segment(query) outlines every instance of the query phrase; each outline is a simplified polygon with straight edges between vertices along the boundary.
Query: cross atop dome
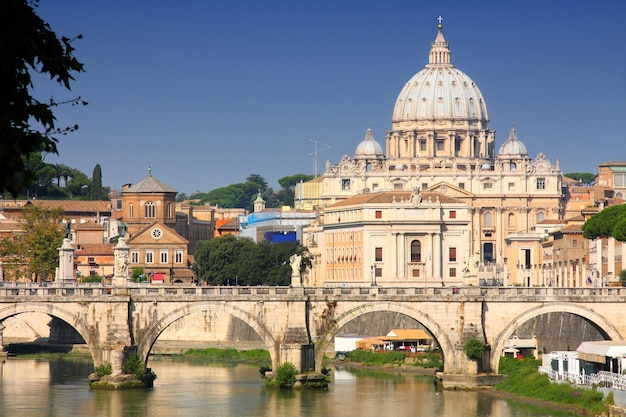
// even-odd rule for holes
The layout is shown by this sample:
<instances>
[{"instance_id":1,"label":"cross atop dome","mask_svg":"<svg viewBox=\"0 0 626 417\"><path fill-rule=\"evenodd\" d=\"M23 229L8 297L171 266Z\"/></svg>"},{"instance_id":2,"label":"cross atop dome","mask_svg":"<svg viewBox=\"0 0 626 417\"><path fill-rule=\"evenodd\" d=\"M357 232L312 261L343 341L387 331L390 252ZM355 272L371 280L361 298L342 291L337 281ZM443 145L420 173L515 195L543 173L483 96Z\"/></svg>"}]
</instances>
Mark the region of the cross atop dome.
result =
<instances>
[{"instance_id":1,"label":"cross atop dome","mask_svg":"<svg viewBox=\"0 0 626 417\"><path fill-rule=\"evenodd\" d=\"M443 18L444 17L440 16L437 18L438 22L438 29L442 29L443 25L442 26Z\"/></svg>"}]
</instances>

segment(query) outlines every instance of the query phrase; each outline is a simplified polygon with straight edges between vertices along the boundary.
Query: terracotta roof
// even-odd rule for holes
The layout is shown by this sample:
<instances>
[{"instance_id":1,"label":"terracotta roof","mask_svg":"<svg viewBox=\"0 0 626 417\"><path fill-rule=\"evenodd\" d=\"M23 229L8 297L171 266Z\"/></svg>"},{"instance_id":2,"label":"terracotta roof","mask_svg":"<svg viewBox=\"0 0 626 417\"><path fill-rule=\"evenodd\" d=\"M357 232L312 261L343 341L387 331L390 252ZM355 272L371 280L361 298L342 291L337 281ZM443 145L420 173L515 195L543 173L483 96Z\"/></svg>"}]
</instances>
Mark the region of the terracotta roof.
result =
<instances>
[{"instance_id":1,"label":"terracotta roof","mask_svg":"<svg viewBox=\"0 0 626 417\"><path fill-rule=\"evenodd\" d=\"M98 213L111 212L111 205L109 201L98 201L76 200L31 200L30 203L39 207L44 207L52 209L57 208L62 208L66 213L69 212Z\"/></svg>"},{"instance_id":2,"label":"terracotta roof","mask_svg":"<svg viewBox=\"0 0 626 417\"><path fill-rule=\"evenodd\" d=\"M137 183L122 191L122 194L131 193L152 193L156 192L161 193L177 193L177 191L169 186L158 180L152 176L151 171L146 177Z\"/></svg>"},{"instance_id":3,"label":"terracotta roof","mask_svg":"<svg viewBox=\"0 0 626 417\"><path fill-rule=\"evenodd\" d=\"M598 165L600 166L625 166L626 168L626 161L611 161L604 163Z\"/></svg>"},{"instance_id":4,"label":"terracotta roof","mask_svg":"<svg viewBox=\"0 0 626 417\"><path fill-rule=\"evenodd\" d=\"M557 224L561 224L565 223L565 221L561 219L547 219L537 224L540 225L548 225L553 224L551 225Z\"/></svg>"},{"instance_id":5,"label":"terracotta roof","mask_svg":"<svg viewBox=\"0 0 626 417\"><path fill-rule=\"evenodd\" d=\"M93 221L87 221L89 222L82 223L72 224L72 228L75 230L100 230L98 231L104 230L104 226Z\"/></svg>"},{"instance_id":6,"label":"terracotta roof","mask_svg":"<svg viewBox=\"0 0 626 417\"><path fill-rule=\"evenodd\" d=\"M433 338L427 334L424 330L420 329L392 329L385 337L385 339L393 338L399 340L410 340L429 339Z\"/></svg>"},{"instance_id":7,"label":"terracotta roof","mask_svg":"<svg viewBox=\"0 0 626 417\"><path fill-rule=\"evenodd\" d=\"M80 247L75 250L75 256L100 255L114 255L114 244L79 244Z\"/></svg>"},{"instance_id":8,"label":"terracotta roof","mask_svg":"<svg viewBox=\"0 0 626 417\"><path fill-rule=\"evenodd\" d=\"M327 208L331 208L343 206L363 204L388 204L394 202L409 202L412 192L406 191L383 191L385 192L367 193L354 196L331 205ZM462 203L462 201L437 192L421 192L422 202L429 202L427 201L436 202L438 198L440 203Z\"/></svg>"},{"instance_id":9,"label":"terracotta roof","mask_svg":"<svg viewBox=\"0 0 626 417\"><path fill-rule=\"evenodd\" d=\"M557 232L560 232L566 234L582 233L582 225L569 225L562 228Z\"/></svg>"}]
</instances>

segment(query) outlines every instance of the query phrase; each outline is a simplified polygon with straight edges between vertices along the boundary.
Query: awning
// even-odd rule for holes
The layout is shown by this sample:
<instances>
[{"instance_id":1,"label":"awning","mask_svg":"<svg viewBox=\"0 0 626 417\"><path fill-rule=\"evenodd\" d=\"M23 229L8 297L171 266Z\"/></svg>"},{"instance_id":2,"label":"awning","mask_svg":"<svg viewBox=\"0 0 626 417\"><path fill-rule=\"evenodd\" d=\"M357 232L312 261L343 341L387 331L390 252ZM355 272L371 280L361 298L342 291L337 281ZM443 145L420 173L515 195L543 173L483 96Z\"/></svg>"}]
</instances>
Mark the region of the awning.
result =
<instances>
[{"instance_id":1,"label":"awning","mask_svg":"<svg viewBox=\"0 0 626 417\"><path fill-rule=\"evenodd\" d=\"M619 358L626 357L626 341L622 340L618 340L614 341L590 341L582 342L580 346L577 348L578 358L587 362L592 362L604 364L606 363L606 358Z\"/></svg>"}]
</instances>

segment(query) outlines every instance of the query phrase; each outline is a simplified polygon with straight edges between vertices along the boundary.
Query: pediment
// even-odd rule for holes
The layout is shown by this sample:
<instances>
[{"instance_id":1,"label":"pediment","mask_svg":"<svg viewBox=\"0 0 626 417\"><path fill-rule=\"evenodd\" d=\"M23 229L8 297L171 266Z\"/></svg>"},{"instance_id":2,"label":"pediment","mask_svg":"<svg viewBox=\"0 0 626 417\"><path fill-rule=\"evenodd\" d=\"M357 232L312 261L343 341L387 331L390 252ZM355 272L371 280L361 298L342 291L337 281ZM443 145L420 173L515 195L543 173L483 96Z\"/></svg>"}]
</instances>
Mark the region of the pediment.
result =
<instances>
[{"instance_id":1,"label":"pediment","mask_svg":"<svg viewBox=\"0 0 626 417\"><path fill-rule=\"evenodd\" d=\"M470 198L475 196L475 194L444 181L442 181L422 191L434 192L445 195L455 198Z\"/></svg>"},{"instance_id":2,"label":"pediment","mask_svg":"<svg viewBox=\"0 0 626 417\"><path fill-rule=\"evenodd\" d=\"M128 244L161 244L165 243L172 244L187 244L188 240L181 236L174 230L159 221L156 221L137 232L128 240Z\"/></svg>"}]
</instances>

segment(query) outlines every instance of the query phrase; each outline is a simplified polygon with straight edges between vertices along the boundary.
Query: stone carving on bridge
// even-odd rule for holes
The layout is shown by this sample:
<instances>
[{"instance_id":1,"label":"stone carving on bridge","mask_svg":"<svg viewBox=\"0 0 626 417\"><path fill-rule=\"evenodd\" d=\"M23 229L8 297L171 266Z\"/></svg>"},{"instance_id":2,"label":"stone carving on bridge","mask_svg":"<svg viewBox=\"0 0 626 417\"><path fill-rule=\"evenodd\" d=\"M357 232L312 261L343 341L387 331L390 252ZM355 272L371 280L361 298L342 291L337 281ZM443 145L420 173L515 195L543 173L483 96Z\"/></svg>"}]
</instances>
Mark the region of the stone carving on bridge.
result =
<instances>
[{"instance_id":1,"label":"stone carving on bridge","mask_svg":"<svg viewBox=\"0 0 626 417\"><path fill-rule=\"evenodd\" d=\"M113 281L115 285L125 285L128 283L129 275L129 270L128 266L129 262L129 252L130 248L127 246L124 238L120 237L114 249L114 256L115 260L114 273Z\"/></svg>"}]
</instances>

